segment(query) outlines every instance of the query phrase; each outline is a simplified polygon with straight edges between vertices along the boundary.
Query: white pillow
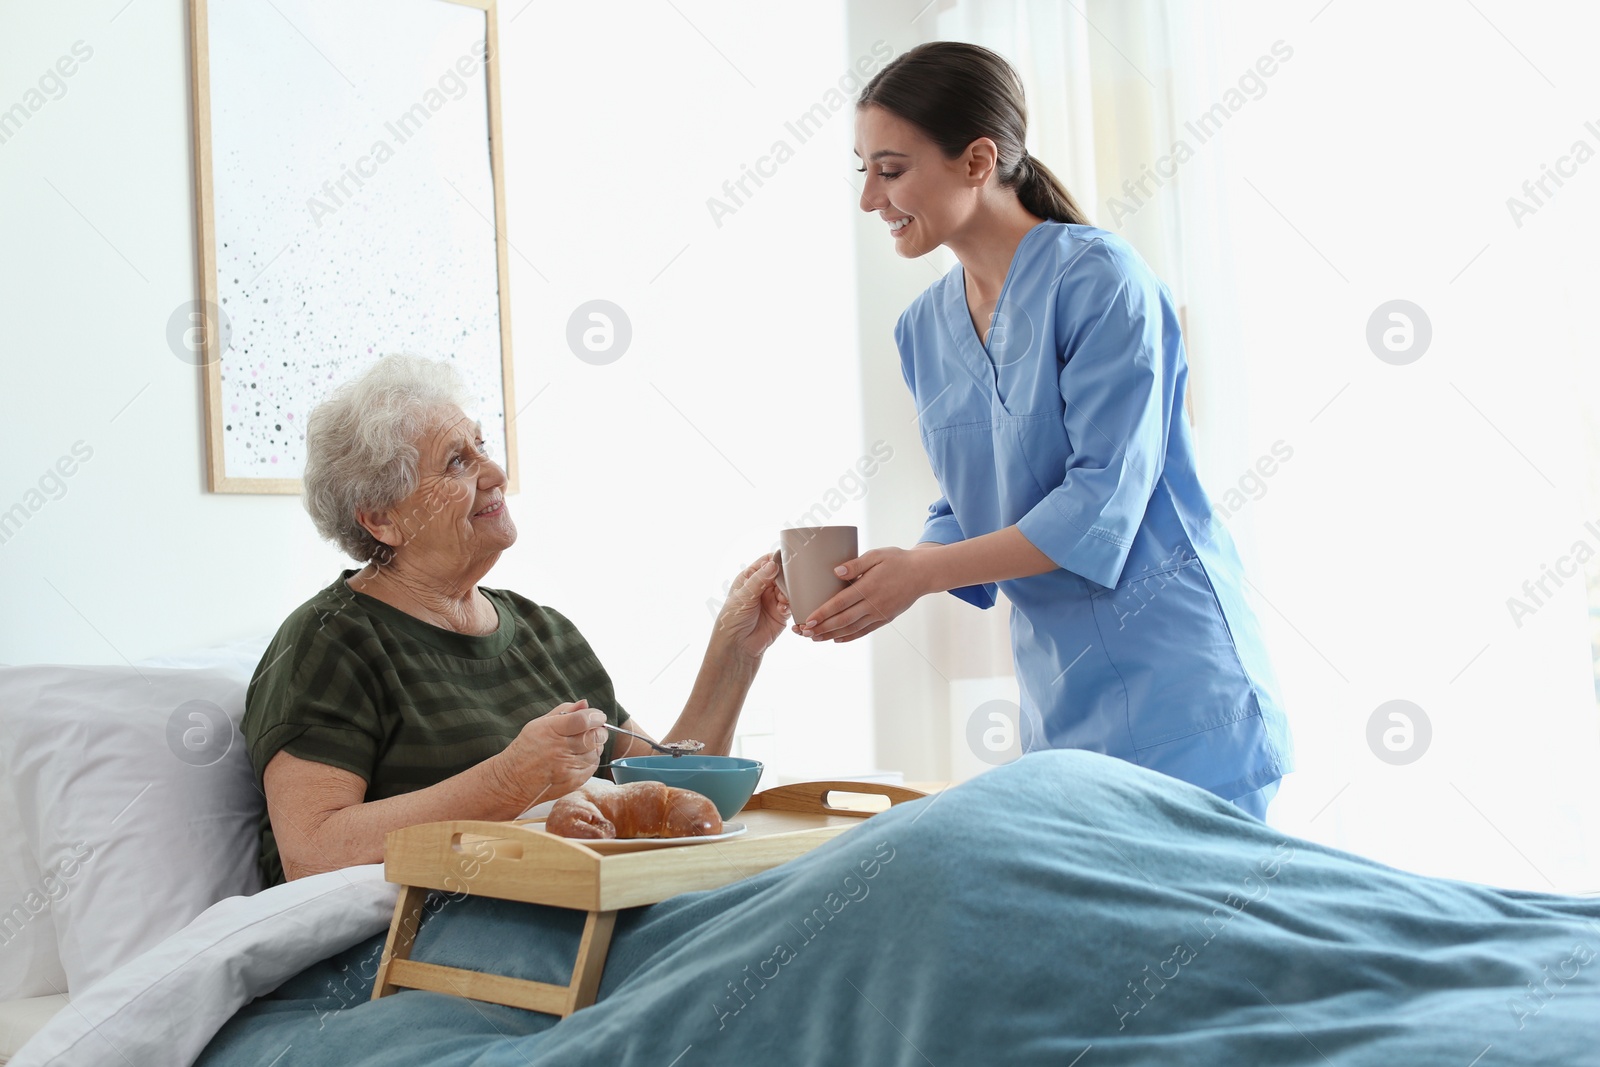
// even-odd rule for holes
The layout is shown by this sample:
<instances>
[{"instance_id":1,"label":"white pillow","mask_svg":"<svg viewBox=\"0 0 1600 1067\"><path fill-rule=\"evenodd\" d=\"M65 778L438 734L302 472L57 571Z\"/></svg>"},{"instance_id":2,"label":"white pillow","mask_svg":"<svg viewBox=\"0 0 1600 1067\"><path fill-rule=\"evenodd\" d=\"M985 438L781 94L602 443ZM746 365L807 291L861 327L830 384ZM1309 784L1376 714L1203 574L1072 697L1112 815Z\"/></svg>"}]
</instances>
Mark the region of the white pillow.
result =
<instances>
[{"instance_id":1,"label":"white pillow","mask_svg":"<svg viewBox=\"0 0 1600 1067\"><path fill-rule=\"evenodd\" d=\"M25 666L0 669L0 773L14 788L20 822L39 872L56 872L63 887L52 908L62 967L74 1000L96 980L174 932L221 898L258 891L259 818L264 806L239 729L248 677L237 669L203 670L144 667Z\"/></svg>"},{"instance_id":2,"label":"white pillow","mask_svg":"<svg viewBox=\"0 0 1600 1067\"><path fill-rule=\"evenodd\" d=\"M136 667L205 668L228 669L241 674L247 680L252 675L273 635L264 634L189 651L147 658L138 662Z\"/></svg>"},{"instance_id":3,"label":"white pillow","mask_svg":"<svg viewBox=\"0 0 1600 1067\"><path fill-rule=\"evenodd\" d=\"M64 889L56 871L47 883L39 869L20 820L20 815L9 778L0 774L0 908L6 909L0 913L0 1003L65 992L67 985L58 950L54 918L51 911L52 897L59 897ZM4 730L0 728L0 747L8 744ZM4 716L0 714L0 727L4 727Z\"/></svg>"},{"instance_id":4,"label":"white pillow","mask_svg":"<svg viewBox=\"0 0 1600 1067\"><path fill-rule=\"evenodd\" d=\"M230 898L214 905L179 932L105 978L49 1021L13 1058L7 1067L99 1067L111 1063L191 1065L216 1033L247 1002L274 989L301 970L387 928L400 887L384 881L382 863L323 873L283 884L249 898Z\"/></svg>"}]
</instances>

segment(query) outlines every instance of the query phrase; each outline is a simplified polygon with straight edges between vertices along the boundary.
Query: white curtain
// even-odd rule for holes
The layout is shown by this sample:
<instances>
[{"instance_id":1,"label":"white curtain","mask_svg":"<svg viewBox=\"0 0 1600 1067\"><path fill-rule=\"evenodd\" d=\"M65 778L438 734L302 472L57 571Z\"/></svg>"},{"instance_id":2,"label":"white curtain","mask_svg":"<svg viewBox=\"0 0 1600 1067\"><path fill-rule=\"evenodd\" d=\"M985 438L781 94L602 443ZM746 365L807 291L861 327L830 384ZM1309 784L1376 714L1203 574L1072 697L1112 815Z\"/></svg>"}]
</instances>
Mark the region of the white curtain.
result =
<instances>
[{"instance_id":1,"label":"white curtain","mask_svg":"<svg viewBox=\"0 0 1600 1067\"><path fill-rule=\"evenodd\" d=\"M1533 618L1511 619L1509 601L1584 543L1600 550L1577 382L1593 377L1594 347L1581 326L1584 250L1600 197L1575 178L1519 227L1504 202L1580 137L1600 143L1550 92L1588 70L1567 42L1593 37L1592 12L1541 21L1414 8L1376 35L1360 11L1311 3L1190 3L1179 0L958 0L938 12L937 36L991 46L1017 64L1030 98L1030 149L1060 175L1096 224L1127 237L1168 285L1184 314L1201 474L1239 543L1297 739L1299 770L1288 779L1270 820L1284 829L1414 870L1535 890L1600 891L1596 773L1600 747L1584 581L1550 581ZM1368 325L1416 327L1378 313L1391 299L1411 300L1431 322L1431 347L1409 366L1380 358ZM1264 476L1258 464L1278 444L1294 455ZM1483 123L1490 108L1517 121ZM1424 55L1401 45L1433 41Z\"/></svg>"}]
</instances>

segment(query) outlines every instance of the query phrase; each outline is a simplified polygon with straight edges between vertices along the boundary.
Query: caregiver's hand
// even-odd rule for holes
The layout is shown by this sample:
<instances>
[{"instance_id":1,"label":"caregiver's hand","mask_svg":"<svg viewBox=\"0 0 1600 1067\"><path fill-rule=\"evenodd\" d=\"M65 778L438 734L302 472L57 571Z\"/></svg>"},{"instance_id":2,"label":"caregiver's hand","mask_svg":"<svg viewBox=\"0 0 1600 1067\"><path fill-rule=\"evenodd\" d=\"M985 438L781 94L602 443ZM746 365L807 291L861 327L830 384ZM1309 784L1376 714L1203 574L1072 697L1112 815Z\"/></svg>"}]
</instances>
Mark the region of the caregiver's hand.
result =
<instances>
[{"instance_id":1,"label":"caregiver's hand","mask_svg":"<svg viewBox=\"0 0 1600 1067\"><path fill-rule=\"evenodd\" d=\"M758 558L735 579L715 624L714 640L725 642L736 651L751 659L759 659L784 628L789 612L789 603L777 589L776 578L778 567L776 551Z\"/></svg>"},{"instance_id":2,"label":"caregiver's hand","mask_svg":"<svg viewBox=\"0 0 1600 1067\"><path fill-rule=\"evenodd\" d=\"M796 632L816 640L831 640L842 643L859 638L891 621L910 607L917 599L931 590L924 566L925 554L896 548L873 549L838 568L835 573L852 584L813 612L809 618L796 627Z\"/></svg>"}]
</instances>

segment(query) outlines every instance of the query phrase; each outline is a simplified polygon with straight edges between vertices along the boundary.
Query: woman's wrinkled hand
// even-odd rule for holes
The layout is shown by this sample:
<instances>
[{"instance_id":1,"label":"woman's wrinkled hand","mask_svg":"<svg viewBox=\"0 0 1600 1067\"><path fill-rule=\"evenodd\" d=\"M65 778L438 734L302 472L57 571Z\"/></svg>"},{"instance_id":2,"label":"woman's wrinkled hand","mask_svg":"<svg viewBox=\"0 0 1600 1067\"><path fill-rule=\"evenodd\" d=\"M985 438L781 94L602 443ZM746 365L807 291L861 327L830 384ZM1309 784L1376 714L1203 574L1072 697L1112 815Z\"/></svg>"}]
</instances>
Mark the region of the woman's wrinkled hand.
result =
<instances>
[{"instance_id":1,"label":"woman's wrinkled hand","mask_svg":"<svg viewBox=\"0 0 1600 1067\"><path fill-rule=\"evenodd\" d=\"M783 630L789 613L788 601L777 588L778 552L771 552L760 557L740 573L733 583L716 621L713 640L723 642L748 659L758 659Z\"/></svg>"},{"instance_id":2,"label":"woman's wrinkled hand","mask_svg":"<svg viewBox=\"0 0 1600 1067\"><path fill-rule=\"evenodd\" d=\"M835 573L851 584L814 611L807 620L798 620L794 631L815 641L830 640L843 644L866 635L896 618L929 590L917 552L896 548L873 549L842 565Z\"/></svg>"},{"instance_id":3,"label":"woman's wrinkled hand","mask_svg":"<svg viewBox=\"0 0 1600 1067\"><path fill-rule=\"evenodd\" d=\"M603 711L589 708L587 699L559 705L547 713L527 722L513 741L494 759L499 760L497 777L505 794L518 800L525 808L541 802L558 798L578 788L594 776L598 768L601 752L609 733L605 726L606 716Z\"/></svg>"}]
</instances>

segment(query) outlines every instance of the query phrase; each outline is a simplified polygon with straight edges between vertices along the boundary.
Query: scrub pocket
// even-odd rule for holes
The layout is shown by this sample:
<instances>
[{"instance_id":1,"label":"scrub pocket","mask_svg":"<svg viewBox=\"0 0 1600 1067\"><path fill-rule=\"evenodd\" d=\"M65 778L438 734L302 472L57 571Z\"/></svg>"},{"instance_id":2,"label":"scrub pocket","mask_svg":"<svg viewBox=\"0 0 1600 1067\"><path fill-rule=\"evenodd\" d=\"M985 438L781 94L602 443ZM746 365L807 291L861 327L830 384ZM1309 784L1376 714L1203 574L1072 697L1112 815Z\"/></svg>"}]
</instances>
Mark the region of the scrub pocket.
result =
<instances>
[{"instance_id":1,"label":"scrub pocket","mask_svg":"<svg viewBox=\"0 0 1600 1067\"><path fill-rule=\"evenodd\" d=\"M1135 750L1148 748L1260 714L1252 683L1244 670L1211 582L1200 559L1191 559L1178 566L1135 576L1093 598L1093 613L1107 657L1126 687L1128 724Z\"/></svg>"}]
</instances>

